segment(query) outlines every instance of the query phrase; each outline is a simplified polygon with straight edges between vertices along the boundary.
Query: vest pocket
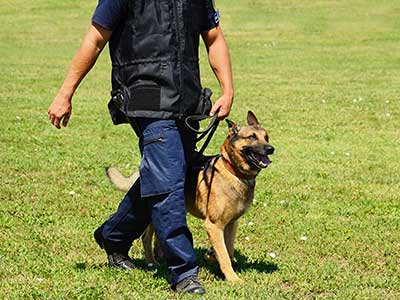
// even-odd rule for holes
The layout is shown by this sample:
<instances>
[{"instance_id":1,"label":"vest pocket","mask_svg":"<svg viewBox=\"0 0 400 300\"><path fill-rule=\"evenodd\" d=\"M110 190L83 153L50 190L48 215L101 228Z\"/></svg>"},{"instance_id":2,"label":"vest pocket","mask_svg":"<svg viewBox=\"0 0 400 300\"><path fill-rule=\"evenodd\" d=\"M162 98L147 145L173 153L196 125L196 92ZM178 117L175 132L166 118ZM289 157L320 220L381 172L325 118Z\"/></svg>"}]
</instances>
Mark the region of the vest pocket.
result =
<instances>
[{"instance_id":1,"label":"vest pocket","mask_svg":"<svg viewBox=\"0 0 400 300\"><path fill-rule=\"evenodd\" d=\"M153 111L160 111L161 101L161 90L159 86L147 85L140 85L131 89L130 94L130 98L127 105L127 113L133 112L138 110Z\"/></svg>"},{"instance_id":2,"label":"vest pocket","mask_svg":"<svg viewBox=\"0 0 400 300\"><path fill-rule=\"evenodd\" d=\"M137 36L146 36L155 34L162 35L166 33L171 31L171 9L169 1L165 0L140 0L135 5L135 11L134 15L135 17L133 21L135 30Z\"/></svg>"}]
</instances>

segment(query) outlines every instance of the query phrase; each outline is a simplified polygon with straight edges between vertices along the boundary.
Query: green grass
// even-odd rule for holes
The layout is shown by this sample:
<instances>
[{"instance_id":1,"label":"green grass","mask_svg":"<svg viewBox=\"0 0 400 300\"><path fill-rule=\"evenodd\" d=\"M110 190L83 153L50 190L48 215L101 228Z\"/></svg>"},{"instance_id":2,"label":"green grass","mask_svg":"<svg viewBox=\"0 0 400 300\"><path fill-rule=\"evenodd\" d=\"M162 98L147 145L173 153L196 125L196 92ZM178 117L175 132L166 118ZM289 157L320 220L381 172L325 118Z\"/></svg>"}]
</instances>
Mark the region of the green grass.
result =
<instances>
[{"instance_id":1,"label":"green grass","mask_svg":"<svg viewBox=\"0 0 400 300\"><path fill-rule=\"evenodd\" d=\"M271 142L277 150L271 166L258 177L254 207L241 219L237 239L235 268L247 284L236 286L221 280L216 265L206 263L200 256L208 247L207 237L199 220L189 218L201 267L200 277L209 292L202 299L400 299L400 98L400 25L398 0L310 1L218 0L217 5L221 11L223 28L231 50L236 90L236 99L230 118L243 124L248 109L253 110L270 133ZM0 299L190 299L169 292L165 269L147 270L143 261L141 244L135 241L131 254L140 268L131 272L120 272L106 267L104 254L92 240L92 231L113 212L122 195L111 187L102 169L109 165L117 166L128 175L139 163L136 138L127 126L113 127L107 112L110 66L107 50L102 54L95 68L84 81L74 99L73 116L67 129L55 130L47 121L47 108L62 82L67 66L88 26L96 1L37 1L5 0L0 6L2 29L0 33L0 160L1 174L0 197ZM202 50L201 66L204 86L211 86L218 95L217 85ZM222 125L209 148L209 153L216 153L226 134Z\"/></svg>"}]
</instances>

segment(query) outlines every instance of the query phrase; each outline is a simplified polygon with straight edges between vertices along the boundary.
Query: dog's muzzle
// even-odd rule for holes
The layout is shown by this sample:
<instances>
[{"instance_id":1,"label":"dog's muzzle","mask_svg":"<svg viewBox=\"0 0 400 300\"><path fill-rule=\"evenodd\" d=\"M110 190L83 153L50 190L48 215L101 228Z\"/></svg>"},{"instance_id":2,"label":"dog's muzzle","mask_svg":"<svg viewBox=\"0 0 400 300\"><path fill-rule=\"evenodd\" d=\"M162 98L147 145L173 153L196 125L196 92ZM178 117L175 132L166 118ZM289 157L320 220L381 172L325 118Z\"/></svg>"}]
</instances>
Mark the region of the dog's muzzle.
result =
<instances>
[{"instance_id":1,"label":"dog's muzzle","mask_svg":"<svg viewBox=\"0 0 400 300\"><path fill-rule=\"evenodd\" d=\"M269 145L267 145L263 147L249 147L244 149L244 152L245 156L249 162L251 164L255 167L259 169L263 169L267 167L271 162L271 161L268 156L273 154L275 150L273 146Z\"/></svg>"}]
</instances>

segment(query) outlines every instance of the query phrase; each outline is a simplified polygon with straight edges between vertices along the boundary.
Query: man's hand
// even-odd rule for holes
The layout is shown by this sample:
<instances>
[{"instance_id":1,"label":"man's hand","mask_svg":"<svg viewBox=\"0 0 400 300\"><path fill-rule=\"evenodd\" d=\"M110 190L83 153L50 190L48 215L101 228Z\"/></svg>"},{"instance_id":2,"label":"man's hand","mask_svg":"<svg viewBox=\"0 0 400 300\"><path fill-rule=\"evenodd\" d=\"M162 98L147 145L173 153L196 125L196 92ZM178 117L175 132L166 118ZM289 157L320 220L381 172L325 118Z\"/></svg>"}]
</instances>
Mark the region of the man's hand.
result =
<instances>
[{"instance_id":1,"label":"man's hand","mask_svg":"<svg viewBox=\"0 0 400 300\"><path fill-rule=\"evenodd\" d=\"M221 120L222 120L228 116L230 112L233 101L233 97L232 96L224 95L218 99L213 106L210 112L211 117L212 116L216 113L218 112L218 119Z\"/></svg>"},{"instance_id":2,"label":"man's hand","mask_svg":"<svg viewBox=\"0 0 400 300\"><path fill-rule=\"evenodd\" d=\"M102 50L112 35L112 31L106 29L94 23L92 23L82 42L80 47L72 60L63 84L59 92L48 109L48 115L49 119L54 126L59 129L61 128L60 123L65 127L67 125L72 112L72 98L75 91L81 81L93 66Z\"/></svg>"},{"instance_id":3,"label":"man's hand","mask_svg":"<svg viewBox=\"0 0 400 300\"><path fill-rule=\"evenodd\" d=\"M58 94L51 104L48 109L48 117L50 121L55 127L59 129L61 128L60 124L62 123L63 126L66 127L70 118L72 111L72 109L71 98L62 96L63 95Z\"/></svg>"}]
</instances>

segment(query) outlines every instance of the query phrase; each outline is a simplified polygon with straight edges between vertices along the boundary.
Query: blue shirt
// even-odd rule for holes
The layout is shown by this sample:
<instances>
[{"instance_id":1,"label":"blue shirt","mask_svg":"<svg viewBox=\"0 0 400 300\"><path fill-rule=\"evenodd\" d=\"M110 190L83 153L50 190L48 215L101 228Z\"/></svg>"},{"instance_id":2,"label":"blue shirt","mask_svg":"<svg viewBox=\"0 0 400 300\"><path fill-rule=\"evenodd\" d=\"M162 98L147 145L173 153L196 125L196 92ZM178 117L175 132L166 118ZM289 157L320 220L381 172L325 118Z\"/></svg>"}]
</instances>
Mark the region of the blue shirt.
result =
<instances>
[{"instance_id":1,"label":"blue shirt","mask_svg":"<svg viewBox=\"0 0 400 300\"><path fill-rule=\"evenodd\" d=\"M128 7L128 0L99 0L98 4L92 18L92 22L99 25L104 28L108 30L112 31L118 27L118 26L125 18ZM218 26L219 22L219 12L214 9L212 2L212 0L207 0L206 14L203 19L203 23L201 27L201 31L207 31L212 29Z\"/></svg>"}]
</instances>

